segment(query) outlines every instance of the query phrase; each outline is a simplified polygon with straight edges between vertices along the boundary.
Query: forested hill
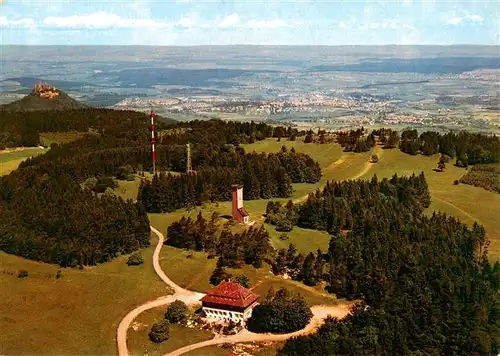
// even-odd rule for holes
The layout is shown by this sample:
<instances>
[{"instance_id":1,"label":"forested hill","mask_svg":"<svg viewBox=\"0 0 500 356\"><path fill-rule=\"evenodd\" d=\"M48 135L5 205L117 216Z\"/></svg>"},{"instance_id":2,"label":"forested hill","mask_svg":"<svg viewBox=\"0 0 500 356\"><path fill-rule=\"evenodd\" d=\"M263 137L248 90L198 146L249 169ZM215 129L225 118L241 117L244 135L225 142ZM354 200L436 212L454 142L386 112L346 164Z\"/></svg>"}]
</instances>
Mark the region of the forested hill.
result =
<instances>
[{"instance_id":1,"label":"forested hill","mask_svg":"<svg viewBox=\"0 0 500 356\"><path fill-rule=\"evenodd\" d=\"M270 202L267 209L267 222L291 229L295 225L311 229L326 230L332 235L328 251L303 256L292 248L279 250L271 262L276 274L284 273L309 285L326 282L328 290L340 297L360 300L346 320L328 319L315 335L292 338L278 354L285 356L324 355L364 355L368 356L401 355L415 356L420 355L497 355L500 351L500 263L490 264L487 258L488 243L484 228L476 223L470 228L453 217L435 213L430 217L421 212L430 205L432 199L423 173L417 176L382 179L330 182L321 190L310 194L306 202L296 205L290 202L284 206L280 203Z\"/></svg>"},{"instance_id":2,"label":"forested hill","mask_svg":"<svg viewBox=\"0 0 500 356\"><path fill-rule=\"evenodd\" d=\"M107 181L103 177L116 175L122 166L130 165L136 170L149 170L151 166L150 137L150 125L145 114L129 111L117 111L102 109L80 109L61 112L57 114L49 112L28 112L2 113L1 130L5 137L16 140L35 138L41 131L81 131L91 129L91 133L76 141L61 145L54 145L47 154L30 159L22 163L19 169L6 176L0 178L0 249L32 259L69 266L90 265L107 261L123 253L128 253L149 244L149 221L142 201L135 203L107 194L99 195L81 183L96 176L101 181ZM171 126L159 123L158 131L167 130L167 136L158 139L158 170L185 171L185 142L193 141L193 164L195 169L200 169L199 182L207 177L210 167L231 167L238 170L249 162L262 157L247 154L229 142L234 143L272 136L275 132L297 134L296 130L272 127L264 124L244 123L239 124L213 120L206 122L193 122L188 125L180 125L185 132L169 133ZM269 171L273 179L281 179L280 191L270 190L270 197L289 193L291 178L317 182L321 174L318 164L305 155L292 152L282 152L279 164ZM229 192L232 183L245 183L242 177L234 177L221 182ZM301 166L300 172L287 172ZM218 133L207 137L211 132ZM252 186L259 182L255 179Z\"/></svg>"},{"instance_id":3,"label":"forested hill","mask_svg":"<svg viewBox=\"0 0 500 356\"><path fill-rule=\"evenodd\" d=\"M39 132L84 132L101 133L105 131L125 134L125 139L131 139L135 141L148 142L144 135L151 137L147 131L150 127L150 122L147 114L128 110L116 110L86 107L86 108L56 111L52 110L34 111L12 111L0 110L0 146L10 147L23 146L39 146ZM164 128L171 124L178 123L174 120L156 116L158 129ZM115 134L116 138L123 136Z\"/></svg>"},{"instance_id":4,"label":"forested hill","mask_svg":"<svg viewBox=\"0 0 500 356\"><path fill-rule=\"evenodd\" d=\"M0 106L0 110L13 111L28 111L51 110L65 110L83 108L88 107L88 106L72 98L66 93L54 87L44 84L35 84L33 90L23 98L19 100Z\"/></svg>"}]
</instances>

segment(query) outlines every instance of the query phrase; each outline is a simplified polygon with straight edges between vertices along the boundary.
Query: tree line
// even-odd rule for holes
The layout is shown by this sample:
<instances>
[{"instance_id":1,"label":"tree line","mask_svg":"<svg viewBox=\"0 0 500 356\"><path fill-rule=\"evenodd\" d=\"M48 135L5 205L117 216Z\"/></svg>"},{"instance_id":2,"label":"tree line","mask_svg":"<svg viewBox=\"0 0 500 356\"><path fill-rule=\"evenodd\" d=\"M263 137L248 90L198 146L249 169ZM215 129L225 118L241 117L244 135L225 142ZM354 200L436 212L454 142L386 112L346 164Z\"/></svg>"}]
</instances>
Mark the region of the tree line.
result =
<instances>
[{"instance_id":1,"label":"tree line","mask_svg":"<svg viewBox=\"0 0 500 356\"><path fill-rule=\"evenodd\" d=\"M370 180L343 181L337 182L328 181L323 189L310 193L307 200L304 204L295 205L290 201L284 206L278 202L269 202L266 208L266 221L279 227L286 226L289 228L281 231L290 231L295 225L305 228L327 231L331 234L337 234L344 230L348 230L353 227L357 213L369 210L381 202L386 201L394 205L394 208L401 209L401 208L410 209L417 215L430 205L430 195L423 171L420 175L404 176L399 177L395 175L390 179L385 178L380 181L376 175Z\"/></svg>"},{"instance_id":2,"label":"tree line","mask_svg":"<svg viewBox=\"0 0 500 356\"><path fill-rule=\"evenodd\" d=\"M170 212L180 208L197 206L206 201L230 201L232 197L231 184L243 184L243 192L245 200L262 199L268 199L274 197L289 197L292 193L292 183L313 183L319 181L321 174L321 167L307 155L293 151L288 151L283 147L280 153L274 154L245 154L243 150L237 149L231 157L218 163L209 159L210 165L201 165L202 169L197 175L184 174L178 175L159 173L150 180L144 179L139 186L138 200L142 202L148 212Z\"/></svg>"},{"instance_id":3,"label":"tree line","mask_svg":"<svg viewBox=\"0 0 500 356\"><path fill-rule=\"evenodd\" d=\"M400 147L401 151L412 155L421 154L429 156L439 153L456 158L456 165L460 167L466 167L473 164L500 163L500 140L498 136L494 135L488 135L463 131L457 133L453 132L442 134L436 132L428 131L418 134L417 130L407 130L402 132L401 136Z\"/></svg>"}]
</instances>

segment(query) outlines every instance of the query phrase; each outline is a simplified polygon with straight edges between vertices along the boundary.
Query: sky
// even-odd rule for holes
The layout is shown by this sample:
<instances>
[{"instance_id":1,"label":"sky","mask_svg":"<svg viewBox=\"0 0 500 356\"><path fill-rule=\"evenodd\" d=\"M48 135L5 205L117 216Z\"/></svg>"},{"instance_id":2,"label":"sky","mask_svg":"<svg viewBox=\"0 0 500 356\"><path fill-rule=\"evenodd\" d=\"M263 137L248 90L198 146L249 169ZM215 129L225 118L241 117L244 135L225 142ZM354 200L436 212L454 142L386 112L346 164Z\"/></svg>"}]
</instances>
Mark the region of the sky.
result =
<instances>
[{"instance_id":1,"label":"sky","mask_svg":"<svg viewBox=\"0 0 500 356\"><path fill-rule=\"evenodd\" d=\"M241 44L284 45L334 45L435 44L439 45L468 44L500 45L500 1L488 0L389 0L385 1L289 0L96 0L0 0L0 44L47 45L218 45Z\"/></svg>"}]
</instances>

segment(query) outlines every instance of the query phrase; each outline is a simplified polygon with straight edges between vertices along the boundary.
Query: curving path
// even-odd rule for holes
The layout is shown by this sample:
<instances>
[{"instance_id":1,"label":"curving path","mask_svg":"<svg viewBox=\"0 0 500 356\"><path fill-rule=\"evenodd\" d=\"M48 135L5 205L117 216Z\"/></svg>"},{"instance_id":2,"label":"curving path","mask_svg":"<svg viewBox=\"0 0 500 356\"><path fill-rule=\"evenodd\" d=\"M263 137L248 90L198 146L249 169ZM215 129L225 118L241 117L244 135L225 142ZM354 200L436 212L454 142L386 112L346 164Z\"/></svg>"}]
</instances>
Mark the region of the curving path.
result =
<instances>
[{"instance_id":1,"label":"curving path","mask_svg":"<svg viewBox=\"0 0 500 356\"><path fill-rule=\"evenodd\" d=\"M324 320L328 315L336 317L340 319L345 317L349 313L348 306L344 305L345 306L314 306L310 308L313 313L312 321L303 329L295 332L284 334L263 334L253 333L245 329L235 335L220 337L186 346L164 355L165 356L178 356L200 348L227 343L235 344L234 343L258 342L267 341L285 341L291 337L309 334L313 332L324 323Z\"/></svg>"},{"instance_id":2,"label":"curving path","mask_svg":"<svg viewBox=\"0 0 500 356\"><path fill-rule=\"evenodd\" d=\"M168 277L161 268L159 261L159 255L165 239L162 233L150 225L152 231L158 236L158 242L153 255L153 264L155 271L158 275L169 287L173 289L174 294L158 298L147 302L130 311L121 321L117 330L117 347L119 356L129 356L127 344L127 333L130 326L134 319L144 311L169 304L176 300L181 300L188 305L196 305L205 294L190 291L179 286ZM245 329L236 335L220 337L194 344L186 346L166 355L180 355L195 349L217 344L228 343L236 343L258 341L282 341L294 336L311 333L324 322L324 319L329 315L341 318L345 317L349 312L347 305L340 305L336 306L314 306L310 309L313 313L313 317L310 323L303 329L294 333L282 334L261 334L253 333Z\"/></svg>"},{"instance_id":3,"label":"curving path","mask_svg":"<svg viewBox=\"0 0 500 356\"><path fill-rule=\"evenodd\" d=\"M370 161L366 161L361 172L352 177L348 178L350 180L354 180L358 179L363 176L369 172L373 165ZM340 158L328 166L325 170L328 170L336 166L344 163L346 159L345 156L341 156ZM380 160L380 158L384 152L380 146L376 145L371 152L373 154L377 154ZM293 200L294 204L300 203L306 201L308 198L309 194L302 196ZM324 185L320 185L320 189L322 189Z\"/></svg>"},{"instance_id":4,"label":"curving path","mask_svg":"<svg viewBox=\"0 0 500 356\"><path fill-rule=\"evenodd\" d=\"M188 305L194 305L199 303L199 300L205 295L202 293L192 292L181 287L168 278L161 268L159 261L159 255L165 241L163 234L152 226L150 226L152 232L154 232L158 237L158 242L153 255L153 265L156 273L169 287L173 289L174 294L159 298L155 300L149 301L131 311L123 318L118 327L117 334L117 340L118 356L129 356L127 345L127 332L132 322L138 315L147 310L169 304L176 300L181 300Z\"/></svg>"}]
</instances>

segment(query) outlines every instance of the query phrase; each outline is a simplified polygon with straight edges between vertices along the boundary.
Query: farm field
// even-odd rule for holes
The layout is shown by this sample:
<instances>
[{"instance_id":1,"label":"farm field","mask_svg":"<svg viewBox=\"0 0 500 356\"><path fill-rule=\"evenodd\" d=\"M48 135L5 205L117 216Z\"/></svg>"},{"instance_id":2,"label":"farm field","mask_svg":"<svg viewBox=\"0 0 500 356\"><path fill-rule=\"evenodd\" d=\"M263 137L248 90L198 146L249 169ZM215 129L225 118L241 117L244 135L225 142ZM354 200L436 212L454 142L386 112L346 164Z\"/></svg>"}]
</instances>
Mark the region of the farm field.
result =
<instances>
[{"instance_id":1,"label":"farm field","mask_svg":"<svg viewBox=\"0 0 500 356\"><path fill-rule=\"evenodd\" d=\"M79 270L27 260L19 257L0 252L0 329L2 333L0 340L0 349L3 354L85 355L116 355L116 329L120 321L127 312L146 301L168 294L168 289L155 273L152 264L153 247L157 240L155 236L151 246L142 250L145 263L139 266L126 266L127 256L122 256L108 263ZM19 270L26 270L29 275L25 278L17 278ZM62 273L62 277L58 279L54 277L59 269Z\"/></svg>"},{"instance_id":2,"label":"farm field","mask_svg":"<svg viewBox=\"0 0 500 356\"><path fill-rule=\"evenodd\" d=\"M138 316L134 321L128 332L128 344L130 355L139 355L160 356L190 344L212 339L214 335L210 332L205 330L198 330L185 327L175 324L170 325L169 335L169 339L159 344L150 341L148 334L154 322L163 318L167 307L162 308L157 308L146 311Z\"/></svg>"},{"instance_id":3,"label":"farm field","mask_svg":"<svg viewBox=\"0 0 500 356\"><path fill-rule=\"evenodd\" d=\"M4 152L0 151L0 176L9 174L11 172L17 169L20 163L26 159L30 157L45 153L48 149L34 148L24 148L26 149Z\"/></svg>"}]
</instances>

